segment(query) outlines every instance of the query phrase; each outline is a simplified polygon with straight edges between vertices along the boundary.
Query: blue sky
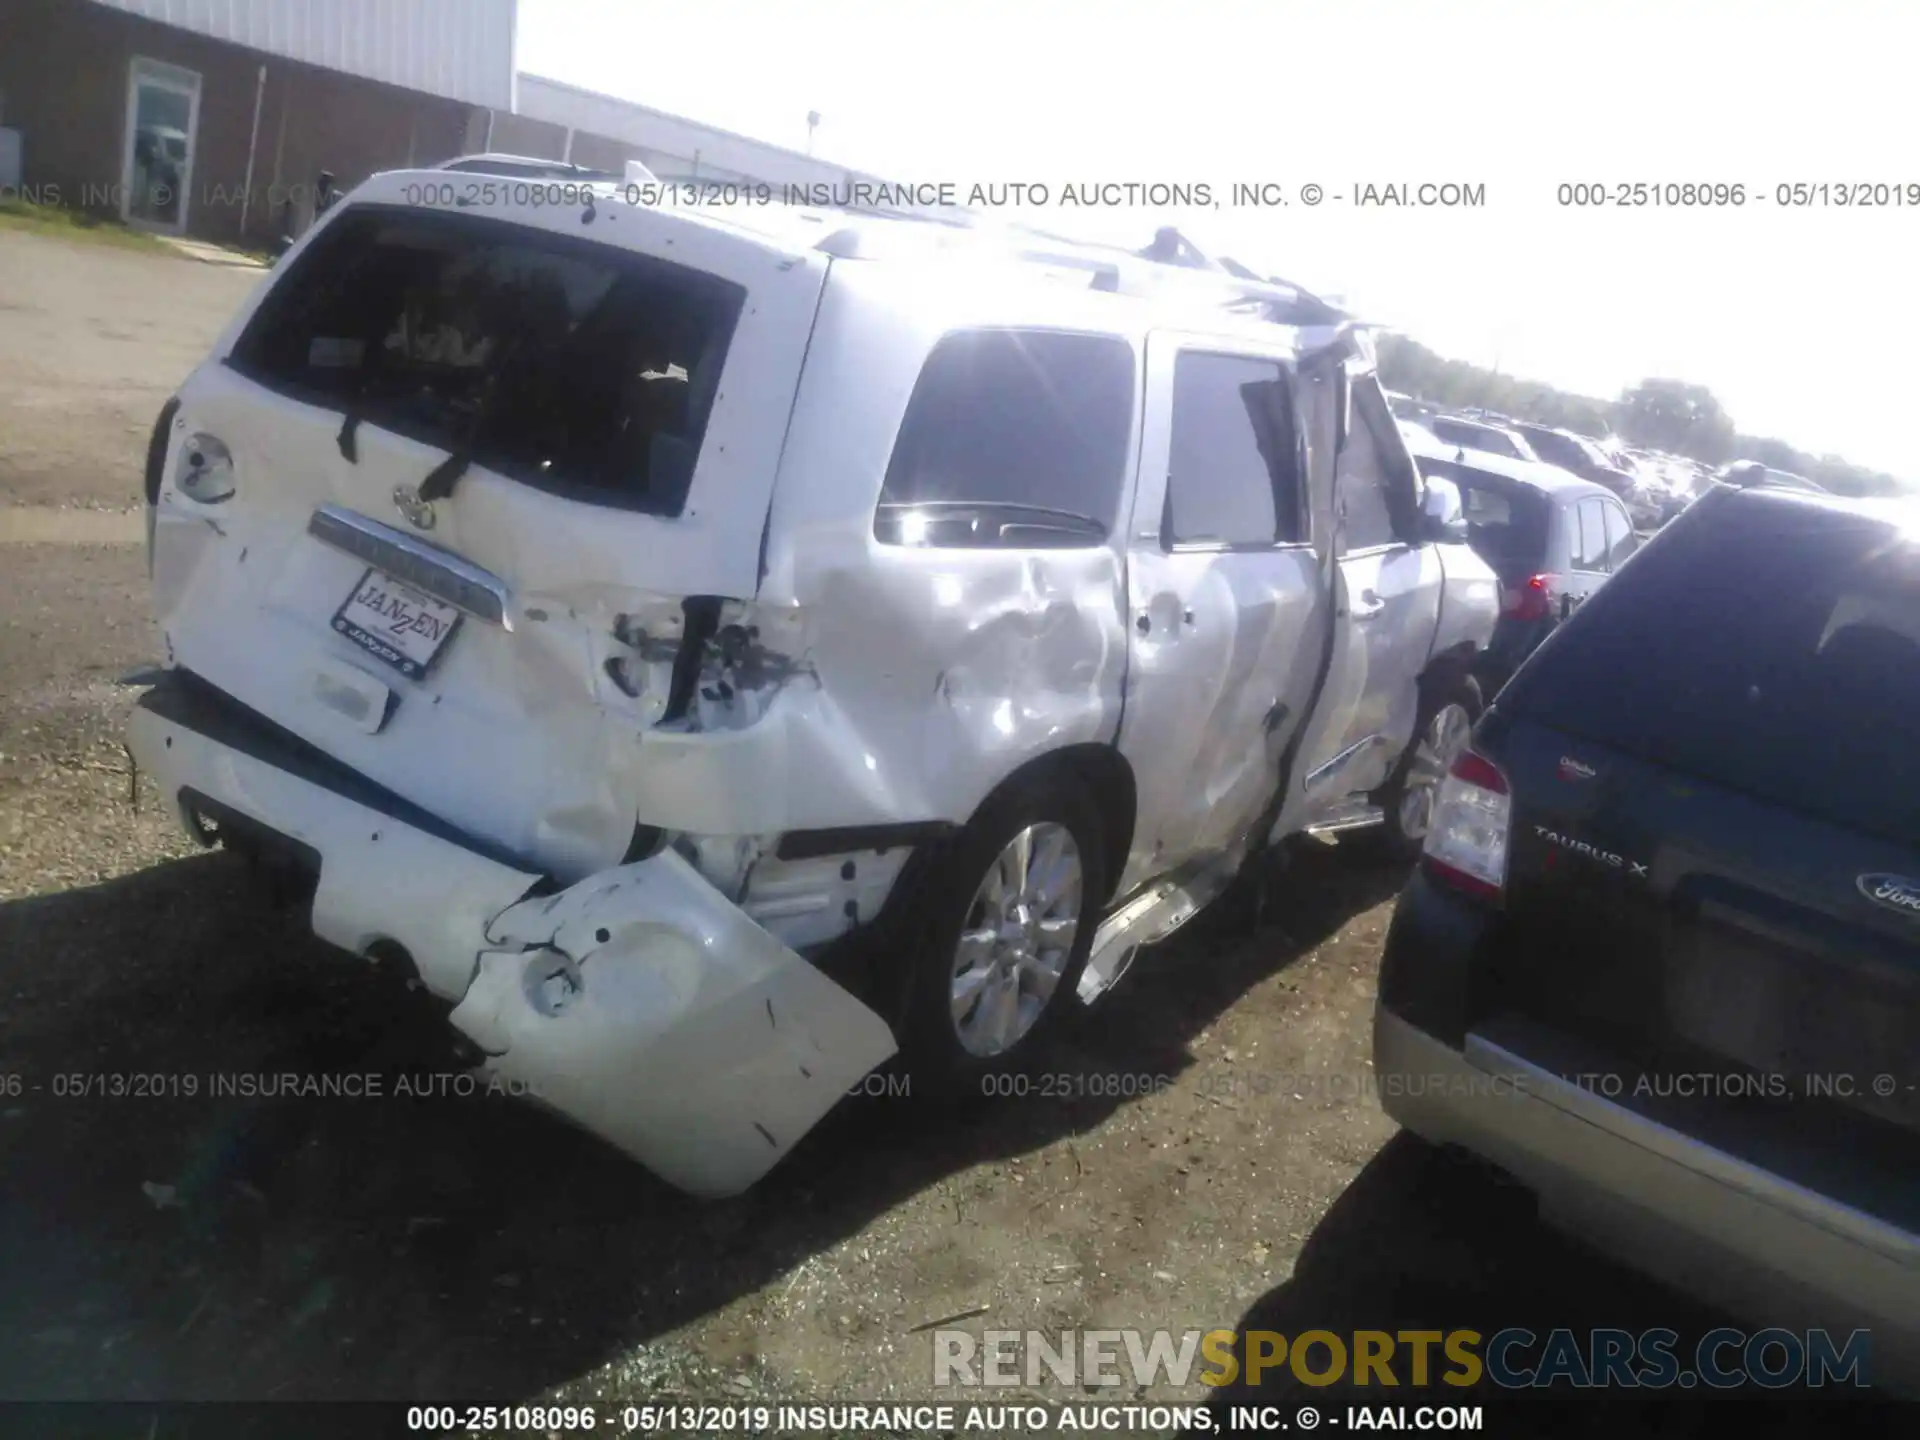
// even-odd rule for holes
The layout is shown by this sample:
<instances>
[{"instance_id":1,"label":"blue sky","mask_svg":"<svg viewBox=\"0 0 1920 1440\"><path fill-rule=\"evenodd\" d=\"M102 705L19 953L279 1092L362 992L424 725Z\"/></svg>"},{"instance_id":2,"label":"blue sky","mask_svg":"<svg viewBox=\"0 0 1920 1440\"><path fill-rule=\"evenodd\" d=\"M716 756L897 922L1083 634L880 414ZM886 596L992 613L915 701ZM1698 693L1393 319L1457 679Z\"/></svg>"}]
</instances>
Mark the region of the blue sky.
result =
<instances>
[{"instance_id":1,"label":"blue sky","mask_svg":"<svg viewBox=\"0 0 1920 1440\"><path fill-rule=\"evenodd\" d=\"M1449 354L1605 397L1646 375L1673 375L1710 386L1741 428L1920 479L1920 441L1904 406L1920 309L1920 208L1784 210L1770 199L1725 211L1574 209L1557 203L1560 182L1736 182L1770 197L1781 182L1920 181L1911 105L1911 10L1900 0L1280 0L1276 3L983 0L878 4L862 0L521 0L521 67L799 149L807 144L806 112L821 111L816 154L902 179L959 182L1205 181L1223 198L1236 180L1350 193L1356 182L1482 182L1488 203L1478 210L1356 209L1350 202L1181 212L1054 210L1030 217L1088 238L1146 240L1156 224L1178 223L1203 244L1333 293Z\"/></svg>"}]
</instances>

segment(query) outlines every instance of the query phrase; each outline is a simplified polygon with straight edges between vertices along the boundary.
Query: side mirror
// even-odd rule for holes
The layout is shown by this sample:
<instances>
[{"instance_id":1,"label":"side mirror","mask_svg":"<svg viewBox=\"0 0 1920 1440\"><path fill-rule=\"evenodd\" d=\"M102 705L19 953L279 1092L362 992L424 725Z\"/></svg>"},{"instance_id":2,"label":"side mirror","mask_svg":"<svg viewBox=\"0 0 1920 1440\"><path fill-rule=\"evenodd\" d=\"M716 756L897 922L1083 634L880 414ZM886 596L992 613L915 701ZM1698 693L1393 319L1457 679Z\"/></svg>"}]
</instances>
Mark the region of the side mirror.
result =
<instances>
[{"instance_id":1,"label":"side mirror","mask_svg":"<svg viewBox=\"0 0 1920 1440\"><path fill-rule=\"evenodd\" d=\"M1453 481L1440 477L1430 477L1423 481L1422 504L1422 527L1424 540L1448 543L1464 543L1469 537L1459 487Z\"/></svg>"}]
</instances>

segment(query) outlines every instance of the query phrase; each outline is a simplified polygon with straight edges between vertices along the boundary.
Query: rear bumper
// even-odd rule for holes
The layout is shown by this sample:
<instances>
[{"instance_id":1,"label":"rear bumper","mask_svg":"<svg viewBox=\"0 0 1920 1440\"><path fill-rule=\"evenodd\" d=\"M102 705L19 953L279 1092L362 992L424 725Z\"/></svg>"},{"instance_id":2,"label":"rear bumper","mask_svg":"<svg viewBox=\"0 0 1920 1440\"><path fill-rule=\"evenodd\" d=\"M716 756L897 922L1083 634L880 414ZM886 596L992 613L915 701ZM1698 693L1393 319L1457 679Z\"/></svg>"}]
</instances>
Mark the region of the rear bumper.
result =
<instances>
[{"instance_id":1,"label":"rear bumper","mask_svg":"<svg viewBox=\"0 0 1920 1440\"><path fill-rule=\"evenodd\" d=\"M190 823L196 814L221 817L279 840L317 870L311 922L317 936L356 954L382 943L404 947L430 991L455 1005L450 1020L489 1055L488 1069L612 1143L681 1189L704 1195L733 1195L755 1183L862 1076L894 1053L894 1037L880 1017L748 918L672 851L603 872L553 894L536 870L438 822L176 671L135 708L128 746Z\"/></svg>"},{"instance_id":2,"label":"rear bumper","mask_svg":"<svg viewBox=\"0 0 1920 1440\"><path fill-rule=\"evenodd\" d=\"M1376 1012L1373 1048L1384 1108L1398 1123L1433 1143L1457 1145L1495 1163L1537 1193L1544 1217L1662 1279L1761 1324L1826 1328L1842 1340L1854 1328L1871 1331L1871 1384L1920 1390L1920 1238L1641 1116L1470 1033L1458 1049L1383 1007Z\"/></svg>"}]
</instances>

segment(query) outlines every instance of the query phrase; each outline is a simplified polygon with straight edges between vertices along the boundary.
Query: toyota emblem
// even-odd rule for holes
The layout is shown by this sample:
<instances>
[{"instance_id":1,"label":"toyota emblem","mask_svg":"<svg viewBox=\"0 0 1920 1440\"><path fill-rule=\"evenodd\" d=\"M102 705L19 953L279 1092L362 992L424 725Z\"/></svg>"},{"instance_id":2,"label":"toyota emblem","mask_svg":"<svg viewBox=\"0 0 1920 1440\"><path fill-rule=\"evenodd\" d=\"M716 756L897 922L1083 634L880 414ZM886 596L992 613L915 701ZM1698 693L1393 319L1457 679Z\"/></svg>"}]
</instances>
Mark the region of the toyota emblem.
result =
<instances>
[{"instance_id":1,"label":"toyota emblem","mask_svg":"<svg viewBox=\"0 0 1920 1440\"><path fill-rule=\"evenodd\" d=\"M436 516L432 503L422 499L414 488L406 485L395 486L392 497L395 506L414 527L423 530L431 530L435 526Z\"/></svg>"}]
</instances>

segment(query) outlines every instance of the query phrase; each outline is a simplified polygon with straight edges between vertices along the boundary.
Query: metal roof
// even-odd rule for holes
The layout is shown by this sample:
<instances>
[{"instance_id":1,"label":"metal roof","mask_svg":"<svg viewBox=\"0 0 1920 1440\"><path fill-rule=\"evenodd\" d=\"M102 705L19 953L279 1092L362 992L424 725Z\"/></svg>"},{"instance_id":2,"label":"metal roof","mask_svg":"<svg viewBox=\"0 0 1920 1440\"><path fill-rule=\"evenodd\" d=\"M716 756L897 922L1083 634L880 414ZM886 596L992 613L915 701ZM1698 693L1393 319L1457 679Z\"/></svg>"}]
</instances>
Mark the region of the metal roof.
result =
<instances>
[{"instance_id":1,"label":"metal roof","mask_svg":"<svg viewBox=\"0 0 1920 1440\"><path fill-rule=\"evenodd\" d=\"M162 24L285 58L479 106L505 110L514 109L517 0L90 0L95 3Z\"/></svg>"}]
</instances>

